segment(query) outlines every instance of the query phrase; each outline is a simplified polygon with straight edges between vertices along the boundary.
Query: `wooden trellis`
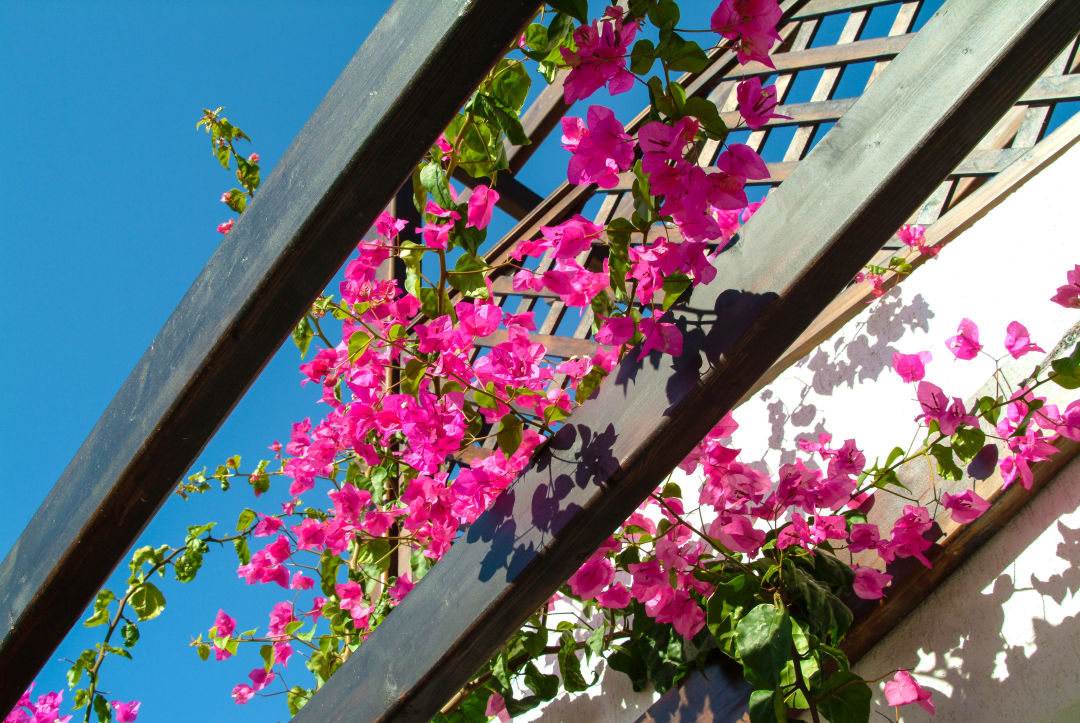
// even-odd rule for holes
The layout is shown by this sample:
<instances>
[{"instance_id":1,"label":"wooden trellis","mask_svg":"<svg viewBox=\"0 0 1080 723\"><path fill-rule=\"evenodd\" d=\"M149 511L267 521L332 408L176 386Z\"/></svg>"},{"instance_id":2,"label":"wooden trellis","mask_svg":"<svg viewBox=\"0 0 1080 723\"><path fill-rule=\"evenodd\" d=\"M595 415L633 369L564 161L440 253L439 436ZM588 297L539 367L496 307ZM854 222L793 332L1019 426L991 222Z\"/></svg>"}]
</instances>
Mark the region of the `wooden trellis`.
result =
<instances>
[{"instance_id":1,"label":"wooden trellis","mask_svg":"<svg viewBox=\"0 0 1080 723\"><path fill-rule=\"evenodd\" d=\"M811 99L781 107L796 128L782 159L770 165L770 185L788 179L743 231L712 286L697 289L674 313L686 337L685 355L676 362L629 358L538 454L521 478L473 526L296 719L317 721L427 719L581 563L725 412L749 392L903 222L919 212L929 222L980 190L979 183L1037 145L1053 102L1079 96L1075 39L1080 27L1080 6L1073 0L949 1L939 17L914 36L908 34L921 2L901 2L888 38L860 39L868 11L886 3L843 0L786 0L776 84L785 100L798 73L824 68ZM0 646L0 711L11 707L258 372L351 251L357 230L369 225L482 77L539 7L539 0L399 0L361 48L144 356L0 568L0 610L10 621ZM512 179L499 181L505 209L521 217L518 226L490 252L492 261L506 257L513 244L581 209L597 189L563 185L545 200ZM515 311L548 307L538 331L552 355L567 357L591 351L588 312L570 335L558 335L565 310L557 299L520 295L497 277L494 290ZM705 72L687 82L689 93L712 97L728 110L734 84L745 74L772 75L768 68L737 68L730 57L720 55ZM516 170L566 110L555 87L544 92L524 120L536 144L509 154ZM832 97L845 67L873 60L872 83L858 102ZM848 13L839 42L819 48L812 44L820 25L836 13ZM605 192L598 222L626 213L626 187ZM808 157L817 127L843 117ZM747 143L762 149L779 123L752 134ZM587 266L601 263L599 247L581 258ZM705 148L701 163L711 163L719 148ZM1052 60L1051 74L1028 89Z\"/></svg>"}]
</instances>

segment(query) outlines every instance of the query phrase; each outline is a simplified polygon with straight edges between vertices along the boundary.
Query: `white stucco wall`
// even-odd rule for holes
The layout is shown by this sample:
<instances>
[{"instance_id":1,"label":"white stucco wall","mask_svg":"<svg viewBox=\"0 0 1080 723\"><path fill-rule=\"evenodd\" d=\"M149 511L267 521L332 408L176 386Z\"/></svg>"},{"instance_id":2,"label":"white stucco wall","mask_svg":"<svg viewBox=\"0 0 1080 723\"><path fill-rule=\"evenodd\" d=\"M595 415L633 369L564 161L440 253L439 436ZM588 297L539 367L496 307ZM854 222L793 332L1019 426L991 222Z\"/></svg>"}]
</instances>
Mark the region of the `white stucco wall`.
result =
<instances>
[{"instance_id":1,"label":"white stucco wall","mask_svg":"<svg viewBox=\"0 0 1080 723\"><path fill-rule=\"evenodd\" d=\"M921 412L912 387L891 371L892 353L933 352L926 376L952 396L971 397L991 376L995 364L988 358L956 362L944 344L965 316L977 323L986 352L1003 357L1006 325L1015 319L1028 327L1033 340L1049 351L1080 315L1048 301L1070 268L1080 261L1080 212L1076 179L1080 174L1080 148L1078 144L1014 193L898 287L877 301L734 413L740 427L733 441L747 462L758 460L771 472L795 457L796 439L828 430L837 442L853 437L871 460L898 445L907 447L919 429L913 420ZM1077 626L1080 549L1080 462L1073 465L856 667L866 677L877 677L896 667L914 667L935 694L939 721L1080 721L1080 630ZM627 721L637 719L655 695L633 693L625 677L612 672L599 688L554 703L524 719L550 721ZM1042 355L1034 354L1013 364L1024 377ZM921 709L909 706L901 712L903 720L923 720Z\"/></svg>"}]
</instances>

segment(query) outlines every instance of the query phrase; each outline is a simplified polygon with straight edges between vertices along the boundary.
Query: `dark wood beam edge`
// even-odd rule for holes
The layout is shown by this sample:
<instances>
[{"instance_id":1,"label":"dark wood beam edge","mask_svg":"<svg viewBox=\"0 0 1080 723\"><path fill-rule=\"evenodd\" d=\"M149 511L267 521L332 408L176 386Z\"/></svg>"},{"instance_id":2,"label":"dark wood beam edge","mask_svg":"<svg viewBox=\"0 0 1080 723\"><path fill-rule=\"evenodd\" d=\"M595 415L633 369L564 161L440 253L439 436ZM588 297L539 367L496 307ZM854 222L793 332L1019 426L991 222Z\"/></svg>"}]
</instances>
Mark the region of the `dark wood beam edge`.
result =
<instances>
[{"instance_id":1,"label":"dark wood beam edge","mask_svg":"<svg viewBox=\"0 0 1080 723\"><path fill-rule=\"evenodd\" d=\"M951 0L748 224L714 284L698 290L671 316L686 332L684 355L674 362L654 356L639 361L633 353L539 453L521 477L473 525L294 720L300 721L421 720L430 718L599 545L788 346L986 132L1080 28L1080 7L1071 0L1021 0L988 8L981 0Z\"/></svg>"},{"instance_id":2,"label":"dark wood beam edge","mask_svg":"<svg viewBox=\"0 0 1080 723\"><path fill-rule=\"evenodd\" d=\"M376 26L263 185L259 195L221 245L130 375L0 567L0 619L8 621L0 647L0 710L10 709L255 377L355 246L358 230L368 228L468 96L541 5L539 0L460 0L432 3L427 0L398 0Z\"/></svg>"}]
</instances>

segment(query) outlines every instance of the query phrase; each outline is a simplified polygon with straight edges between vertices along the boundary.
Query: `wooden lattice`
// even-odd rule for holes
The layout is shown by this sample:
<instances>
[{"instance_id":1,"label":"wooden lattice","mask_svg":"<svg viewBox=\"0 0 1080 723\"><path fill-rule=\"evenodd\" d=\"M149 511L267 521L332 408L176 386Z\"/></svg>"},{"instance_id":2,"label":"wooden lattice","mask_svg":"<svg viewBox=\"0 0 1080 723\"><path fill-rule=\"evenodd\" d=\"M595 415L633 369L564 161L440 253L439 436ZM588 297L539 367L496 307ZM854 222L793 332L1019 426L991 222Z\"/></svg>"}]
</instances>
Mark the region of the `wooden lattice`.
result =
<instances>
[{"instance_id":1,"label":"wooden lattice","mask_svg":"<svg viewBox=\"0 0 1080 723\"><path fill-rule=\"evenodd\" d=\"M683 77L689 95L704 96L716 103L732 132L728 142L746 143L767 161L770 177L748 182L750 200L759 199L784 181L820 139L835 125L900 52L918 35L916 31L942 2L929 0L790 0L782 5L786 16L780 27L782 43L773 53L775 70L756 62L740 67L731 52L720 53L703 73ZM1049 121L1059 103L1069 103L1059 115L1072 115L1080 108L1080 37L1059 54L1042 75L908 221L929 227L990 179L1037 148L1047 133ZM514 291L509 271L493 278L494 299L509 313L534 312L537 325L535 340L543 344L551 357L563 359L594 354L592 309L572 310L550 291ZM593 221L602 224L633 213L632 173L625 172L614 189L562 185L528 212L515 205L519 222L487 255L493 265L504 262L518 241L539 237L541 226L556 224L600 200ZM543 92L525 114L525 124L532 134L533 145L509 149L512 171L519 170L568 108L562 101L562 85L558 82ZM778 113L790 119L773 119L758 130L739 129L736 93L738 83L752 76L777 87ZM607 249L598 245L575 260L593 271L600 270ZM703 145L697 161L703 166L713 165L724 147L715 140ZM900 245L894 238L873 262L884 263ZM498 333L479 341L481 347L493 346L506 338ZM459 456L465 462L487 453L476 447ZM549 270L555 262L549 254L542 258L536 272ZM645 123L644 111L627 127L632 133ZM676 228L662 231L678 241ZM494 438L487 440L486 449L494 448ZM872 30L888 27L883 35Z\"/></svg>"}]
</instances>

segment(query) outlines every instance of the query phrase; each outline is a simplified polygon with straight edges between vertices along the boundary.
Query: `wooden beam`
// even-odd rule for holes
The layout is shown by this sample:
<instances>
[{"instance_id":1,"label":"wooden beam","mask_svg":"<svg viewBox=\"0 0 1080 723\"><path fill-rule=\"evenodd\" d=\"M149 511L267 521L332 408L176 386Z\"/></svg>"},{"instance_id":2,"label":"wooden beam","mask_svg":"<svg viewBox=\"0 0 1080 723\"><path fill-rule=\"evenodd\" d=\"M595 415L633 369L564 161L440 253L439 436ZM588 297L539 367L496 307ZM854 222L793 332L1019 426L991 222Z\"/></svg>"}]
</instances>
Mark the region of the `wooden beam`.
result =
<instances>
[{"instance_id":1,"label":"wooden beam","mask_svg":"<svg viewBox=\"0 0 1080 723\"><path fill-rule=\"evenodd\" d=\"M358 229L368 228L462 104L540 6L539 0L400 0L390 8L336 82L155 339L0 566L0 618L6 622L0 649L0 710L9 710L31 681L255 377L354 248Z\"/></svg>"},{"instance_id":2,"label":"wooden beam","mask_svg":"<svg viewBox=\"0 0 1080 723\"><path fill-rule=\"evenodd\" d=\"M296 721L427 720L580 565L745 392L986 133L1080 27L1080 6L1073 0L1013 0L988 6L983 0L950 0L838 125L748 223L712 285L700 287L669 317L684 333L684 354L677 360L631 353L603 384L598 397L584 404L538 453L516 482L461 536L444 557L297 716Z\"/></svg>"}]
</instances>

